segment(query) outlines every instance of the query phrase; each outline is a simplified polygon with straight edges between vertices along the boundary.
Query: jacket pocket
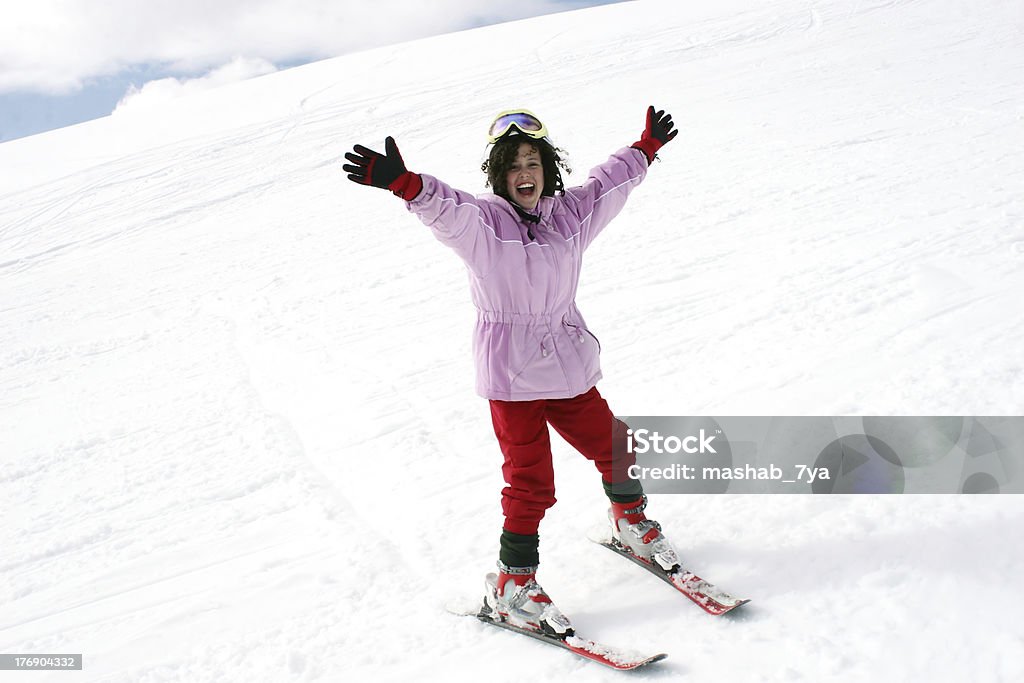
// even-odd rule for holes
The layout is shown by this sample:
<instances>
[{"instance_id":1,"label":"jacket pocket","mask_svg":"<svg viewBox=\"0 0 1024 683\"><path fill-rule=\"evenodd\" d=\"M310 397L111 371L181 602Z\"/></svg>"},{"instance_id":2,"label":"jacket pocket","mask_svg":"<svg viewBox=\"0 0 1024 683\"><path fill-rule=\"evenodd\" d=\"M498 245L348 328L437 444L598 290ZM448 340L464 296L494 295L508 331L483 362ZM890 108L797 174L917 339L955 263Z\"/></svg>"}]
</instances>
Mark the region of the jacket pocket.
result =
<instances>
[{"instance_id":1,"label":"jacket pocket","mask_svg":"<svg viewBox=\"0 0 1024 683\"><path fill-rule=\"evenodd\" d=\"M601 351L601 345L599 340L594 333L591 332L581 320L567 317L564 320L564 324L571 333L576 336L577 340L582 343L586 341L587 336L596 344L598 353Z\"/></svg>"},{"instance_id":2,"label":"jacket pocket","mask_svg":"<svg viewBox=\"0 0 1024 683\"><path fill-rule=\"evenodd\" d=\"M510 363L510 387L513 393L545 393L567 389L567 385L552 337L543 330L525 326L514 326L523 334L513 334L518 359L515 364Z\"/></svg>"}]
</instances>

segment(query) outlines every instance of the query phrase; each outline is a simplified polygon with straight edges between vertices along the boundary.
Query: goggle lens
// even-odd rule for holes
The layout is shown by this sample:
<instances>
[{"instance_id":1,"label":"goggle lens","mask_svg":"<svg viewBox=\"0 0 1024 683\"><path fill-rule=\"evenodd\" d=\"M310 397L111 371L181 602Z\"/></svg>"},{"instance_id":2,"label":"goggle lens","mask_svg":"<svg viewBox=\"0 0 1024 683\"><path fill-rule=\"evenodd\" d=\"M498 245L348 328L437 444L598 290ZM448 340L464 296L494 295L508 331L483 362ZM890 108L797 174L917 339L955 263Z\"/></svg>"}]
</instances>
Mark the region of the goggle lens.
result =
<instances>
[{"instance_id":1,"label":"goggle lens","mask_svg":"<svg viewBox=\"0 0 1024 683\"><path fill-rule=\"evenodd\" d=\"M547 131L543 123L531 113L523 111L500 114L492 124L488 133L489 141L493 143L510 131L513 126L523 133L530 137L539 139L545 136Z\"/></svg>"}]
</instances>

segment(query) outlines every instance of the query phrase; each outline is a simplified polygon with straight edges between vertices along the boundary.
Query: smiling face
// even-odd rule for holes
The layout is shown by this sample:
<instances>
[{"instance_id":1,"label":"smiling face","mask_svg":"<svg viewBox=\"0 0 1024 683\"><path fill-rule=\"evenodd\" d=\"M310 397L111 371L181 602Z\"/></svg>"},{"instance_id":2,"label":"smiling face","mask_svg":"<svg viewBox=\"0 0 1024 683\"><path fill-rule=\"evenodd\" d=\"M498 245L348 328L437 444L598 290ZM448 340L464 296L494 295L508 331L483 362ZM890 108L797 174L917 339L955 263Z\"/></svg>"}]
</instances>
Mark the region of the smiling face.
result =
<instances>
[{"instance_id":1,"label":"smiling face","mask_svg":"<svg viewBox=\"0 0 1024 683\"><path fill-rule=\"evenodd\" d=\"M511 167L506 173L506 184L508 195L517 204L524 209L533 210L537 205L541 197L544 187L544 174L541 155L531 144L523 142L519 145L516 158Z\"/></svg>"}]
</instances>

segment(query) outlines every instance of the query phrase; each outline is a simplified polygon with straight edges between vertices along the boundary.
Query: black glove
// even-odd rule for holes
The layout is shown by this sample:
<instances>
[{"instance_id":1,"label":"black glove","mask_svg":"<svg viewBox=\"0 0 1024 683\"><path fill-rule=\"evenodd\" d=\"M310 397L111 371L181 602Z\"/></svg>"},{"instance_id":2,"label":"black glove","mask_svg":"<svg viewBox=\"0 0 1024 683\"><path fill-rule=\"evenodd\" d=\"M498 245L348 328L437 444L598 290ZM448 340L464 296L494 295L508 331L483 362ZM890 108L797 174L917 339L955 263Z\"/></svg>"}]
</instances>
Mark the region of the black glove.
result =
<instances>
[{"instance_id":1,"label":"black glove","mask_svg":"<svg viewBox=\"0 0 1024 683\"><path fill-rule=\"evenodd\" d=\"M354 182L389 190L406 200L411 200L418 194L423 182L418 175L407 170L393 137L388 136L385 141L385 154L381 154L361 145L354 145L354 153L346 153L345 158L353 164L343 164L342 169L350 175L346 176Z\"/></svg>"},{"instance_id":2,"label":"black glove","mask_svg":"<svg viewBox=\"0 0 1024 683\"><path fill-rule=\"evenodd\" d=\"M640 140L636 142L632 146L641 150L651 164L658 150L665 144L673 139L679 133L674 128L674 124L671 119L671 115L667 114L662 110L656 111L653 106L649 106L647 113L646 127Z\"/></svg>"}]
</instances>

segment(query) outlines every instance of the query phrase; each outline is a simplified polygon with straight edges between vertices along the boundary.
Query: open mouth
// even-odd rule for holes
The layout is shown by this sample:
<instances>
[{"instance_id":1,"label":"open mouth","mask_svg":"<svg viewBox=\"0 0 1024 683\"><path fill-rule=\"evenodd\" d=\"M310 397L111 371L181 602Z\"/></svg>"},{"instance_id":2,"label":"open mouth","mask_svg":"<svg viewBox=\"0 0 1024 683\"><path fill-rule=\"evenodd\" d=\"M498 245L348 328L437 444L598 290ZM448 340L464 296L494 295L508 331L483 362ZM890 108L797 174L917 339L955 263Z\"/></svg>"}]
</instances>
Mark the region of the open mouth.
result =
<instances>
[{"instance_id":1,"label":"open mouth","mask_svg":"<svg viewBox=\"0 0 1024 683\"><path fill-rule=\"evenodd\" d=\"M531 197L535 193L536 189L535 185L531 183L522 183L524 184L517 185L516 188L517 193L525 197Z\"/></svg>"}]
</instances>

